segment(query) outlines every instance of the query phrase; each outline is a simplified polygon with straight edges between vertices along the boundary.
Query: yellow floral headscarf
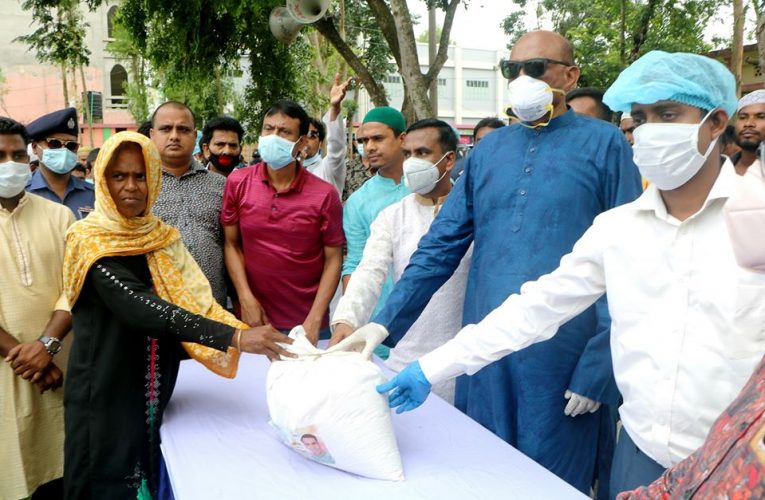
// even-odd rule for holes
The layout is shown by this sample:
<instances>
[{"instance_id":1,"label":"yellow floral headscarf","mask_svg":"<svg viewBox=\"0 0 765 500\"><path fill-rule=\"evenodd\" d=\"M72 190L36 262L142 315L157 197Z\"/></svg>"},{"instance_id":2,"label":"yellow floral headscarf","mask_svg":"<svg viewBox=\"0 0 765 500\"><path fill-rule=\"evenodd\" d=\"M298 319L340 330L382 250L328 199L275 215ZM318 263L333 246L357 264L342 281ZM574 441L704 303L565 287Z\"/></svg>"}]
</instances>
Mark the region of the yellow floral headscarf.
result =
<instances>
[{"instance_id":1,"label":"yellow floral headscarf","mask_svg":"<svg viewBox=\"0 0 765 500\"><path fill-rule=\"evenodd\" d=\"M132 132L120 132L107 140L100 150L94 168L94 178L96 195L95 210L85 218L73 224L67 232L64 265L64 286L70 305L74 305L81 291L89 269L101 258L115 256L131 256L145 254L155 291L160 298L195 314L241 329L249 328L222 308L213 298L209 283L194 259L183 244L177 229L164 223L150 212L160 192L162 171L158 150L146 136ZM137 143L141 147L146 168L146 180L148 188L148 197L145 215L127 218L120 214L109 192L105 176L105 171L116 149L125 142ZM236 375L239 353L234 347L224 353L202 345L184 342L183 346L189 355L217 374L230 378Z\"/></svg>"}]
</instances>

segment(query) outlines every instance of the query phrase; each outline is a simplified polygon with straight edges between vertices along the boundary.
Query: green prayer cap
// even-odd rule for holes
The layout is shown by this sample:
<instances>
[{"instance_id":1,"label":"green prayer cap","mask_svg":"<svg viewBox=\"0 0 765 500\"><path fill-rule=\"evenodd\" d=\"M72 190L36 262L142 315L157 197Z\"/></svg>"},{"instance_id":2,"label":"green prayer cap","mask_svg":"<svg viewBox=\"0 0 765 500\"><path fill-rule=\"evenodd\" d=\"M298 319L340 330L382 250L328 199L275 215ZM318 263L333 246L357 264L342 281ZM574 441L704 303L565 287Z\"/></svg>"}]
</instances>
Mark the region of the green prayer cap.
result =
<instances>
[{"instance_id":1,"label":"green prayer cap","mask_svg":"<svg viewBox=\"0 0 765 500\"><path fill-rule=\"evenodd\" d=\"M365 116L362 123L365 124L371 122L375 122L382 123L390 127L397 136L406 130L406 121L402 113L398 110L394 108L386 106L382 106L371 109Z\"/></svg>"}]
</instances>

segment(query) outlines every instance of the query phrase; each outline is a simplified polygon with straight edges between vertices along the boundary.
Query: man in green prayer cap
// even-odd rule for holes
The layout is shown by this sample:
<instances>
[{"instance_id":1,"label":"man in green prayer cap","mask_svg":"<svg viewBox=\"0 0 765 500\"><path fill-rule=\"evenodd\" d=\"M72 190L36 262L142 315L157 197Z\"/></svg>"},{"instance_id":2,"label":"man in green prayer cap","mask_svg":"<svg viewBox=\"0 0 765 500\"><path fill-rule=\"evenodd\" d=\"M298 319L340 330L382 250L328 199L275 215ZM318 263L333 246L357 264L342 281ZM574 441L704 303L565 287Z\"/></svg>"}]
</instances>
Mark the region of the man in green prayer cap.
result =
<instances>
[{"instance_id":1,"label":"man in green prayer cap","mask_svg":"<svg viewBox=\"0 0 765 500\"><path fill-rule=\"evenodd\" d=\"M370 234L371 223L384 208L403 199L410 191L403 182L403 161L402 146L406 128L406 121L401 112L391 107L383 106L374 108L367 113L357 134L357 141L363 145L365 154L369 161L369 168L377 171L375 175L367 181L349 197L345 204L343 214L343 226L347 243L347 255L342 268L342 282L345 289L352 274L360 262L366 241ZM393 286L392 279L388 276L377 305L377 310L382 307Z\"/></svg>"}]
</instances>

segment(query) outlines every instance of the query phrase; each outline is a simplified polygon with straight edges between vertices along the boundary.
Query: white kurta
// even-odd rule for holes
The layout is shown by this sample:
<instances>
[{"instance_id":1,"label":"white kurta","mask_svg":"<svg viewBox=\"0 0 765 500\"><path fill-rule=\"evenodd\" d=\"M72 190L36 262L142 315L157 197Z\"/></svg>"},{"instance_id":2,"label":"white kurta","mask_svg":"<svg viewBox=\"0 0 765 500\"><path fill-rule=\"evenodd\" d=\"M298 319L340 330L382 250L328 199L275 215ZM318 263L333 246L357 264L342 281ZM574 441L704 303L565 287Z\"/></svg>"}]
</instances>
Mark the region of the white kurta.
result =
<instances>
[{"instance_id":1,"label":"white kurta","mask_svg":"<svg viewBox=\"0 0 765 500\"><path fill-rule=\"evenodd\" d=\"M723 204L733 192L738 179L731 163L727 161L701 210L682 222L669 215L656 187L652 184L638 200L600 214L555 271L527 284L476 325L467 325L453 340L419 360L425 376L434 382L463 373L471 374L495 360L535 342L551 338L559 326L586 309L606 291L612 320L611 347L615 379L625 402L619 409L623 425L637 446L654 460L667 468L684 459L703 443L712 423L735 398L765 353L765 276L737 267L723 216Z\"/></svg>"},{"instance_id":2,"label":"white kurta","mask_svg":"<svg viewBox=\"0 0 765 500\"><path fill-rule=\"evenodd\" d=\"M21 343L35 341L42 333L56 310L70 310L63 290L63 274L62 270L65 232L74 221L73 213L65 206L27 192L12 213L0 207L0 323L0 327ZM39 486L63 475L64 417L62 388L41 394L36 386L14 374L9 364L0 362L0 500L26 498ZM55 356L54 362L65 374L68 354L72 334L65 339L62 351Z\"/></svg>"},{"instance_id":3,"label":"white kurta","mask_svg":"<svg viewBox=\"0 0 765 500\"><path fill-rule=\"evenodd\" d=\"M431 200L416 194L412 194L383 210L371 225L371 234L365 245L361 262L352 275L349 285L334 314L332 324L342 322L358 328L369 321L388 273L392 272L394 284L399 280L421 238L428 230L435 217L438 207ZM472 252L471 247L450 279L434 294L426 308L404 337L391 352L386 365L398 372L411 362L448 341L460 330L465 290ZM450 380L434 385L434 392L450 403L454 402L454 381Z\"/></svg>"},{"instance_id":4,"label":"white kurta","mask_svg":"<svg viewBox=\"0 0 765 500\"><path fill-rule=\"evenodd\" d=\"M321 161L306 168L311 173L335 186L341 198L345 183L347 170L346 161L347 151L345 127L343 117L339 114L334 121L329 121L329 112L327 112L322 119L326 128L327 154Z\"/></svg>"}]
</instances>

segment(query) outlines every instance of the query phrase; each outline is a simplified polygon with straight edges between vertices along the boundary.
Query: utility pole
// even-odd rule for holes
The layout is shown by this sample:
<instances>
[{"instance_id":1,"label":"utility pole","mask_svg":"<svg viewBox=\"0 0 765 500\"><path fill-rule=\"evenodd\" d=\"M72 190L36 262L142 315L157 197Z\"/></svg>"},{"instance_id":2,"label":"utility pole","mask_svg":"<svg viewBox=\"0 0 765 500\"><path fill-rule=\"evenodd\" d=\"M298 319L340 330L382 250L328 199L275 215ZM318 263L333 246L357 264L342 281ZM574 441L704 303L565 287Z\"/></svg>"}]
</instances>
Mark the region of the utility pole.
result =
<instances>
[{"instance_id":1,"label":"utility pole","mask_svg":"<svg viewBox=\"0 0 765 500\"><path fill-rule=\"evenodd\" d=\"M428 39L429 43L429 67L433 67L436 57L437 52L436 39L436 32L437 28L436 19L436 10L434 6L429 9L429 35ZM438 75L435 74L430 84L429 95L434 118L438 118Z\"/></svg>"}]
</instances>

